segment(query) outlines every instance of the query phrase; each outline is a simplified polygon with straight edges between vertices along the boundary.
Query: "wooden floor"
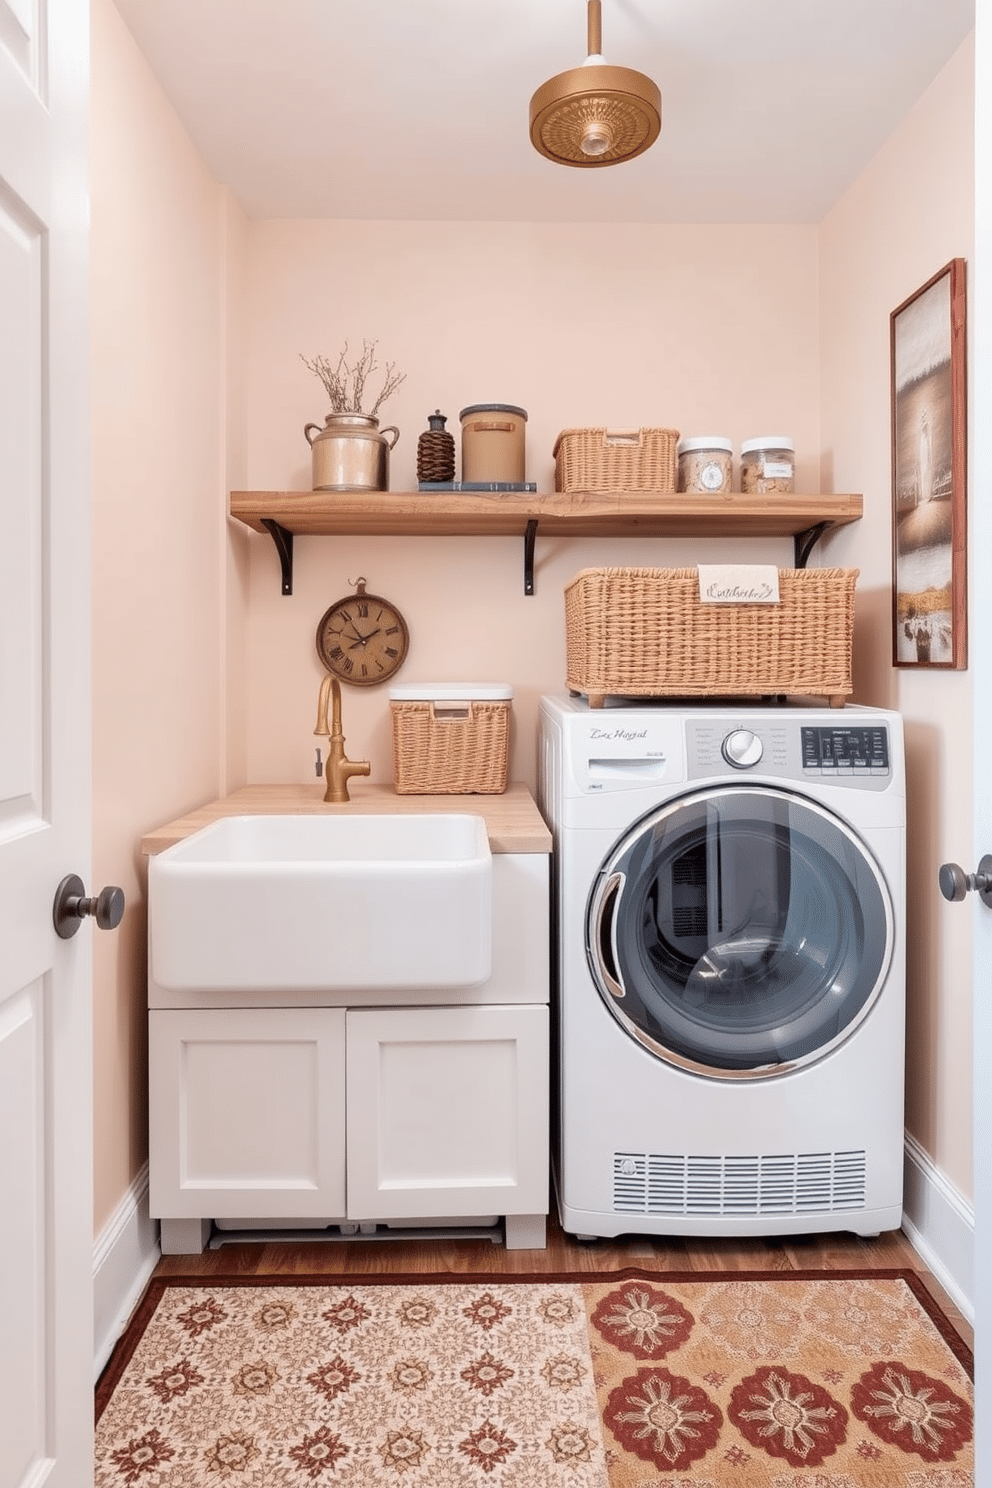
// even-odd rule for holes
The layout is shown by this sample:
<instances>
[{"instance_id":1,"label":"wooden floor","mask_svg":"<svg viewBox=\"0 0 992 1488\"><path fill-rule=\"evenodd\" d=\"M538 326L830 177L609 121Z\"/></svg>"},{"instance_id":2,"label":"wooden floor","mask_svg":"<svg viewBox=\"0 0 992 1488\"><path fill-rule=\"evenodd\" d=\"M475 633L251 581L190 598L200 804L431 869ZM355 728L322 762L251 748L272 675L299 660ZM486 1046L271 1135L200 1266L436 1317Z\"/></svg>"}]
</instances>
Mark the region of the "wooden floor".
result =
<instances>
[{"instance_id":1,"label":"wooden floor","mask_svg":"<svg viewBox=\"0 0 992 1488\"><path fill-rule=\"evenodd\" d=\"M637 1235L581 1243L564 1234L552 1216L545 1250L508 1250L487 1238L455 1239L439 1235L437 1239L381 1238L226 1244L198 1255L162 1257L155 1276L346 1275L355 1277L413 1273L450 1275L480 1273L497 1277L572 1272L600 1274L632 1266L662 1274L669 1271L727 1272L748 1270L815 1271L914 1269L967 1344L973 1348L973 1329L925 1266L901 1232L890 1232L869 1240L845 1233L768 1239L678 1238Z\"/></svg>"}]
</instances>

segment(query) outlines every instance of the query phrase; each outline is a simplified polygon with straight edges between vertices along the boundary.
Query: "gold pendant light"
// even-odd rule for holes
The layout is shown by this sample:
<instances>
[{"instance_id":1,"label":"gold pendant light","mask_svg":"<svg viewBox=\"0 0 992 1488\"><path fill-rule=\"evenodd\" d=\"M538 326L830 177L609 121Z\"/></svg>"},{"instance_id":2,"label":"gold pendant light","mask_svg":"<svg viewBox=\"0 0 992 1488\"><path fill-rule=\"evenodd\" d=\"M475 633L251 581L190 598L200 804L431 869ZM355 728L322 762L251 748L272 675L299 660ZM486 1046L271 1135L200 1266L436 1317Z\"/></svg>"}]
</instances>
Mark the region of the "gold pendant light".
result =
<instances>
[{"instance_id":1,"label":"gold pendant light","mask_svg":"<svg viewBox=\"0 0 992 1488\"><path fill-rule=\"evenodd\" d=\"M536 91L530 103L530 136L535 148L553 162L570 166L593 167L610 165L634 158L648 149L659 136L661 125L661 94L656 85L643 74L630 69L607 65L601 56L601 0L588 0L588 56L585 64L553 77Z\"/></svg>"}]
</instances>

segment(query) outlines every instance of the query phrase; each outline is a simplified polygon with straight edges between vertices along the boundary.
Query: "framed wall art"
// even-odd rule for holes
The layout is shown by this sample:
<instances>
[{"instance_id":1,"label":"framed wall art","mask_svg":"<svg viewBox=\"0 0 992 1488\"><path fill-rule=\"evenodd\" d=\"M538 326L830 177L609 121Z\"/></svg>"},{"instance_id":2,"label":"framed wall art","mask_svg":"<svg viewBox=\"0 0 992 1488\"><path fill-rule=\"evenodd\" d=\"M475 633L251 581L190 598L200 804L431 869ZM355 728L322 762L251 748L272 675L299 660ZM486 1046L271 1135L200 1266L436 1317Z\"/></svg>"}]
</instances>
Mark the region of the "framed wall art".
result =
<instances>
[{"instance_id":1,"label":"framed wall art","mask_svg":"<svg viewBox=\"0 0 992 1488\"><path fill-rule=\"evenodd\" d=\"M898 667L921 666L963 669L967 664L966 603L966 341L965 259L954 259L890 314L893 535L893 664Z\"/></svg>"}]
</instances>

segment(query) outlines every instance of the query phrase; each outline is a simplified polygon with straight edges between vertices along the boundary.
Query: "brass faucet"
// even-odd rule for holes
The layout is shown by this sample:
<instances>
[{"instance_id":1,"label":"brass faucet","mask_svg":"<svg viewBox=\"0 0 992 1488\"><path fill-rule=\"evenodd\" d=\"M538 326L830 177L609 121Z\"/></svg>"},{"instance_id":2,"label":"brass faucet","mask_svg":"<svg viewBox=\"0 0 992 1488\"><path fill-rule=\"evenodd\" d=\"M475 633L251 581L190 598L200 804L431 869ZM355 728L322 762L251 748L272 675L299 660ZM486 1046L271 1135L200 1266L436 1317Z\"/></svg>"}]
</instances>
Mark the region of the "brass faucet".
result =
<instances>
[{"instance_id":1,"label":"brass faucet","mask_svg":"<svg viewBox=\"0 0 992 1488\"><path fill-rule=\"evenodd\" d=\"M341 721L341 697L340 684L336 678L328 674L322 680L319 694L317 720L314 735L328 737L328 753L324 771L326 781L325 802L345 802L349 800L348 779L353 776L370 776L371 766L369 761L354 762L347 759L344 750L344 740ZM329 696L332 702L332 721L328 727L327 710Z\"/></svg>"}]
</instances>

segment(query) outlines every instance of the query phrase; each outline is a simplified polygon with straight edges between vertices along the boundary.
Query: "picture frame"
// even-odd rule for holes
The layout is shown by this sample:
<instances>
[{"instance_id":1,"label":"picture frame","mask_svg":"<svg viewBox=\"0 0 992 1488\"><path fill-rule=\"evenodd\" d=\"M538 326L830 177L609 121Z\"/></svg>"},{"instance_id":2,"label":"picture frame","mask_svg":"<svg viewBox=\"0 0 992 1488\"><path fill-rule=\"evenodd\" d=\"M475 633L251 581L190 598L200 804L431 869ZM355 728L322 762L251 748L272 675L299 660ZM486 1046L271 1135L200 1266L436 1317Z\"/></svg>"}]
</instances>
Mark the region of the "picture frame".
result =
<instances>
[{"instance_id":1,"label":"picture frame","mask_svg":"<svg viewBox=\"0 0 992 1488\"><path fill-rule=\"evenodd\" d=\"M893 666L962 669L967 667L966 518L967 439L966 434L966 261L955 257L890 314L892 481Z\"/></svg>"}]
</instances>

